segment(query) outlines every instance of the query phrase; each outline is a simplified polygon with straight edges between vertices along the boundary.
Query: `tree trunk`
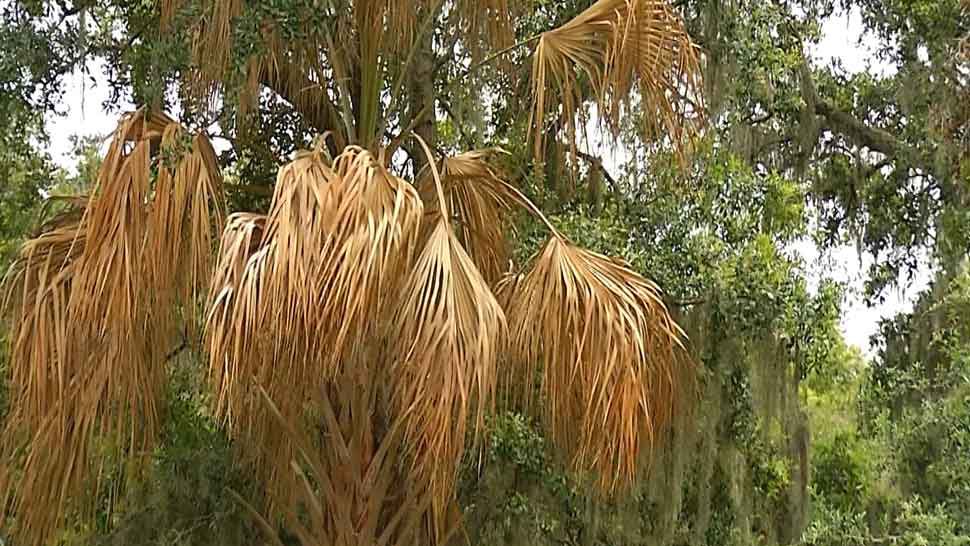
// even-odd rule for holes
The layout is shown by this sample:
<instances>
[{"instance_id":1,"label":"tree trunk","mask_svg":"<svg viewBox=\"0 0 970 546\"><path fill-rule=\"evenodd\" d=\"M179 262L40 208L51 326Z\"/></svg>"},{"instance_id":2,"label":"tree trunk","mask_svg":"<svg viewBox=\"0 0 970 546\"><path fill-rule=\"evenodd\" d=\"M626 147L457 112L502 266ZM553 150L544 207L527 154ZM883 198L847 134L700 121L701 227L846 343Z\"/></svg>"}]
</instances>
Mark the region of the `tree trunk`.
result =
<instances>
[{"instance_id":1,"label":"tree trunk","mask_svg":"<svg viewBox=\"0 0 970 546\"><path fill-rule=\"evenodd\" d=\"M435 55L433 45L433 33L429 32L419 38L416 43L411 73L408 77L408 106L409 119L414 128L414 133L426 142L433 151L436 145L435 89L434 78ZM416 175L428 162L422 148L412 141L406 144L414 163L414 171ZM417 19L423 21L424 14ZM410 135L404 135L406 139Z\"/></svg>"}]
</instances>

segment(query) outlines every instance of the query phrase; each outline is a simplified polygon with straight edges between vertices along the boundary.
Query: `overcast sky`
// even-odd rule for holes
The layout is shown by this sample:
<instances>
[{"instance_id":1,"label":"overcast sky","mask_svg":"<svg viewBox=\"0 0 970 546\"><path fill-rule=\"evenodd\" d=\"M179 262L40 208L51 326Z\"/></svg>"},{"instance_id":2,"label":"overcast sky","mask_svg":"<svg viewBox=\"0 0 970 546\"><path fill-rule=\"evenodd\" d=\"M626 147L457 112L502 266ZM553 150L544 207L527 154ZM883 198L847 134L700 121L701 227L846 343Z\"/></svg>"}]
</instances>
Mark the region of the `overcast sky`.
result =
<instances>
[{"instance_id":1,"label":"overcast sky","mask_svg":"<svg viewBox=\"0 0 970 546\"><path fill-rule=\"evenodd\" d=\"M869 337L875 332L879 318L890 317L903 310L910 310L913 296L928 283L928 274L924 271L920 272L913 284L903 290L892 290L883 304L870 308L864 304L858 294L862 286L862 276L872 260L870 256L860 256L854 247L841 248L822 256L810 241L797 245L796 249L805 259L810 280L813 285L821 278L826 277L848 283L852 292L845 307L842 325L847 341L862 348L869 355ZM101 66L93 62L88 77L77 75L68 79L62 110L65 115L49 118L52 157L65 168L73 168L70 139L72 135L106 135L115 128L116 116L104 114L100 106L108 99L108 89L98 81L101 74ZM817 49L809 52L817 64L826 64L833 58L840 59L846 69L855 72L868 69L885 74L890 68L877 62L872 53L871 39L861 35L862 25L858 12L831 18L823 27L824 38Z\"/></svg>"}]
</instances>

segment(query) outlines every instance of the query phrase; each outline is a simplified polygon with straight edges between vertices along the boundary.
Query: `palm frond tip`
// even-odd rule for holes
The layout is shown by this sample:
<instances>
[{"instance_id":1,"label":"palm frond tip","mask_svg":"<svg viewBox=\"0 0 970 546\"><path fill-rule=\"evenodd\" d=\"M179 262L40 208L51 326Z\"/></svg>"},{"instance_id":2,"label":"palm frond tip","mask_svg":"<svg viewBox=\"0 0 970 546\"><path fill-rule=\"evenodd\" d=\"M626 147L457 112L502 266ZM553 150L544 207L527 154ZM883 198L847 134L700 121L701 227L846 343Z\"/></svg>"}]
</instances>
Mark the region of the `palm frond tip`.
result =
<instances>
[{"instance_id":1,"label":"palm frond tip","mask_svg":"<svg viewBox=\"0 0 970 546\"><path fill-rule=\"evenodd\" d=\"M446 158L442 163L442 186L451 219L456 225L456 236L488 283L493 286L508 269L510 254L508 235L512 228L512 208L518 201L518 195L492 163L492 158L502 150L476 150ZM434 196L434 182L431 176L424 176L419 183L419 190L430 212L439 212Z\"/></svg>"}]
</instances>

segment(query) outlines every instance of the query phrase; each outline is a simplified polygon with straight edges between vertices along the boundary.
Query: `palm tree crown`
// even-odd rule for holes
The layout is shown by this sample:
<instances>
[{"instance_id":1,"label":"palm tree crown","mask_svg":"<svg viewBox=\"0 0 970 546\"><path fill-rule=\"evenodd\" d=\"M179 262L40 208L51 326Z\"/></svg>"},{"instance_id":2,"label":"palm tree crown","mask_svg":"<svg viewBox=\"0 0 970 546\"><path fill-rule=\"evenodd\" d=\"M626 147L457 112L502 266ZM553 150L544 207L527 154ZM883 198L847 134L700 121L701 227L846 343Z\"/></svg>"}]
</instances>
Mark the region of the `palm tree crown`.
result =
<instances>
[{"instance_id":1,"label":"palm tree crown","mask_svg":"<svg viewBox=\"0 0 970 546\"><path fill-rule=\"evenodd\" d=\"M22 544L46 544L87 488L103 479L98 469L105 456L123 457L134 478L154 446L162 417L167 350L203 315L213 409L266 493L259 513L282 520L305 544L389 544L444 543L457 527L454 486L466 449L476 446L499 387L538 417L576 475L591 477L602 495L613 495L633 481L652 445L659 441L691 379L681 331L669 315L657 287L619 261L574 246L502 173L494 148L443 157L415 138L427 161L409 181L387 167L394 146L412 141L411 128L387 140L381 117L383 91L396 95L400 82L391 83L381 58L391 48L418 43L432 17L449 10L466 34L467 47L484 63L488 49L510 47L513 6L504 0L353 1L338 13L334 2L320 2L332 20L307 30L300 44L288 43L276 28L265 28L267 50L249 59L245 69L252 86L241 100L251 100L260 85L281 79L296 101L333 122L329 136L279 169L269 212L225 214L222 181L211 144L160 113L144 108L122 118L90 196L27 243L6 279L6 310L11 319L13 401L4 432L0 492L13 503L14 525ZM537 158L543 156L549 118L556 114L574 155L580 103L592 99L608 127L616 129L634 89L647 120L645 135L679 147L691 141L700 111L697 51L669 6L659 0L600 0L566 24L520 44L534 44L532 121ZM217 96L230 60L234 22L248 9L242 0L205 0L194 30L196 70L186 76L202 104ZM510 266L508 237L514 208L533 213L549 230L549 239L528 263ZM163 1L162 27L175 24L183 2ZM345 83L352 72L361 89L352 94Z\"/></svg>"}]
</instances>

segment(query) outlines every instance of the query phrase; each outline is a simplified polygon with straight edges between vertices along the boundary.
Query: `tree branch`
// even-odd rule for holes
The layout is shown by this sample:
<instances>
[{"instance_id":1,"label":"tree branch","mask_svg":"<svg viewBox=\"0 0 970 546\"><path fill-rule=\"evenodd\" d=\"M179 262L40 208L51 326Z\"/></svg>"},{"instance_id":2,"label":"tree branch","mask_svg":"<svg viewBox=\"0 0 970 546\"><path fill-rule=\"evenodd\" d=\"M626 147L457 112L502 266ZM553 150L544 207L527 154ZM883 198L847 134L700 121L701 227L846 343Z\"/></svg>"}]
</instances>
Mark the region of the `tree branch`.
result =
<instances>
[{"instance_id":1,"label":"tree branch","mask_svg":"<svg viewBox=\"0 0 970 546\"><path fill-rule=\"evenodd\" d=\"M615 192L617 191L617 184L616 180L608 171L603 164L602 159L587 153L580 150L576 150L576 155L589 163L594 168L599 169L610 186L611 190Z\"/></svg>"},{"instance_id":2,"label":"tree branch","mask_svg":"<svg viewBox=\"0 0 970 546\"><path fill-rule=\"evenodd\" d=\"M887 131L869 126L848 113L840 110L824 100L818 100L815 105L815 113L822 116L827 123L827 128L848 138L856 144L891 157L905 156L911 158L918 158L920 154L915 149L903 142Z\"/></svg>"},{"instance_id":3,"label":"tree branch","mask_svg":"<svg viewBox=\"0 0 970 546\"><path fill-rule=\"evenodd\" d=\"M542 34L537 34L504 48L489 55L479 62L470 66L468 70L464 73L463 77L467 78L484 66L490 63L496 59L517 49L523 46L528 45L539 40L542 36Z\"/></svg>"},{"instance_id":4,"label":"tree branch","mask_svg":"<svg viewBox=\"0 0 970 546\"><path fill-rule=\"evenodd\" d=\"M823 118L825 129L841 135L859 146L897 160L902 160L921 167L931 173L933 164L918 149L899 139L891 133L882 129L871 127L851 114L838 108L818 95L811 70L806 61L800 68L801 85L803 97L813 113Z\"/></svg>"}]
</instances>

